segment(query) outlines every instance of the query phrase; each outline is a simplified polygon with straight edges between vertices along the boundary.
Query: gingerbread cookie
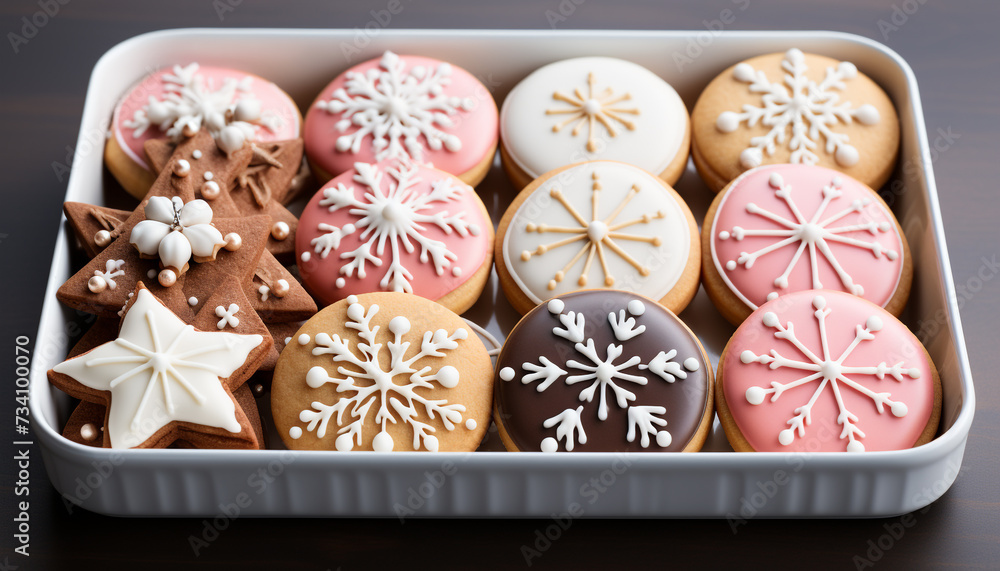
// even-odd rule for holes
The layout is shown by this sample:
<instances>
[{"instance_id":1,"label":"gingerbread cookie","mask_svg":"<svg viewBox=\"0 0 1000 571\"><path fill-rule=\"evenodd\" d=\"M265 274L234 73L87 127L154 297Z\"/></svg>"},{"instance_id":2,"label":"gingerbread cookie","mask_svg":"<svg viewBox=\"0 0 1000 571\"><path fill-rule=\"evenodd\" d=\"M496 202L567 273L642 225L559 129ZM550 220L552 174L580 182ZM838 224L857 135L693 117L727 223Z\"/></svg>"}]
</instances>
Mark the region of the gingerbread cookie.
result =
<instances>
[{"instance_id":1,"label":"gingerbread cookie","mask_svg":"<svg viewBox=\"0 0 1000 571\"><path fill-rule=\"evenodd\" d=\"M456 176L469 185L476 185L483 179L492 164L498 140L498 112L491 94L481 82L463 69L435 59L409 55L398 55L387 50L381 57L354 66L336 78L322 90L306 115L304 134L307 155L314 173L323 182L352 168L355 163L373 163L391 159L430 165Z\"/></svg>"},{"instance_id":2,"label":"gingerbread cookie","mask_svg":"<svg viewBox=\"0 0 1000 571\"><path fill-rule=\"evenodd\" d=\"M62 432L63 437L78 444L93 447L103 447L105 428L104 422L107 415L107 409L106 405L85 401L81 401L71 414ZM252 428L260 449L264 448L265 438L263 424L261 420L254 395L248 384L244 384L233 391L233 397L247 418ZM168 447L185 448L198 448L189 441L177 439Z\"/></svg>"},{"instance_id":3,"label":"gingerbread cookie","mask_svg":"<svg viewBox=\"0 0 1000 571\"><path fill-rule=\"evenodd\" d=\"M107 406L103 445L112 448L147 448L164 447L181 438L199 447L259 448L252 424L232 394L256 369L273 343L259 320L240 322L236 316L240 307L233 302L227 307L210 303L187 325L139 283L124 309L121 326L116 339L56 365L48 374L51 383L72 396ZM219 308L223 308L223 317L216 322Z\"/></svg>"},{"instance_id":4,"label":"gingerbread cookie","mask_svg":"<svg viewBox=\"0 0 1000 571\"><path fill-rule=\"evenodd\" d=\"M706 439L713 416L713 371L709 360L695 334L673 314L652 300L622 291L592 290L567 294L553 299L525 315L508 337L496 365L494 418L505 446L511 451L698 451Z\"/></svg>"},{"instance_id":5,"label":"gingerbread cookie","mask_svg":"<svg viewBox=\"0 0 1000 571\"><path fill-rule=\"evenodd\" d=\"M675 184L686 166L690 147L690 120L683 101L671 86L646 68L624 60L604 57L584 57L555 62L540 68L518 83L505 99L500 115L501 153L504 168L513 184L520 189L549 171L574 163L601 159L626 162L658 175L669 184Z\"/></svg>"},{"instance_id":6,"label":"gingerbread cookie","mask_svg":"<svg viewBox=\"0 0 1000 571\"><path fill-rule=\"evenodd\" d=\"M330 304L351 295L379 291L407 292L431 299L458 313L464 312L477 300L484 287L492 265L493 227L485 207L473 189L454 176L433 168L390 160L375 164L359 163L324 186L303 210L296 239L298 269L304 284L322 304Z\"/></svg>"},{"instance_id":7,"label":"gingerbread cookie","mask_svg":"<svg viewBox=\"0 0 1000 571\"><path fill-rule=\"evenodd\" d=\"M887 181L894 167L899 145L899 121L892 103L887 94L853 64L814 54L806 54L794 48L786 52L758 56L730 67L713 80L701 94L692 114L693 139L692 156L699 173L709 187L717 192L743 171L764 164L790 163L819 165L838 170L877 190Z\"/></svg>"},{"instance_id":8,"label":"gingerbread cookie","mask_svg":"<svg viewBox=\"0 0 1000 571\"><path fill-rule=\"evenodd\" d=\"M655 299L676 313L681 312L697 292L700 267L700 247L697 225L690 210L679 195L661 179L634 166L612 161L592 161L551 171L522 190L501 218L496 245L497 270L504 293L516 310L525 313L551 297L580 289L604 287L630 291Z\"/></svg>"},{"instance_id":9,"label":"gingerbread cookie","mask_svg":"<svg viewBox=\"0 0 1000 571\"><path fill-rule=\"evenodd\" d=\"M278 141L297 138L300 132L301 116L293 100L272 82L241 71L192 63L186 66L177 65L154 72L135 85L116 105L105 150L105 161L111 173L131 195L139 199L145 195L155 178L145 154L144 142L155 139L167 139L176 142L204 129L217 138L227 126L234 126L247 140Z\"/></svg>"},{"instance_id":10,"label":"gingerbread cookie","mask_svg":"<svg viewBox=\"0 0 1000 571\"><path fill-rule=\"evenodd\" d=\"M298 222L298 218L282 205L281 201L301 163L303 151L303 144L301 138L288 141L250 143L253 154L250 163L237 173L233 181L217 181L211 170L203 174L204 180L197 192L198 197L214 202L224 192L228 194L241 215L250 216L265 214L271 217L272 225L266 248L271 254L280 259L290 263L294 256L294 236ZM176 150L176 145L162 140L151 140L146 142L147 157L154 172L160 173Z\"/></svg>"},{"instance_id":11,"label":"gingerbread cookie","mask_svg":"<svg viewBox=\"0 0 1000 571\"><path fill-rule=\"evenodd\" d=\"M269 216L242 217L230 193L205 194L209 183L220 182L225 186L253 159L252 145L248 143L226 153L207 132L203 131L177 144L171 157L140 207L133 213L78 203L65 203L64 212L85 251L96 258L60 288L56 296L71 307L114 318L135 283L141 278L171 310L186 319L193 315L227 275L237 277L253 307L268 324L299 320L316 313L315 303L298 282L269 252L262 252L266 241L273 237L274 227ZM213 250L218 238L213 228L228 242L212 261L195 262L193 245L186 269L179 268L169 271L175 281L166 280L167 286L159 284L156 278L170 267L161 268L160 246L167 240L164 250L169 260L187 251L182 243L179 250L170 245L182 238L199 243L207 236L213 237ZM112 276L102 289L97 281L91 290L91 281L100 275ZM132 242L132 231L140 225L146 227ZM182 222L180 213L189 211ZM157 240L169 226L170 231ZM147 207L153 217L147 218ZM138 250L143 246L149 254Z\"/></svg>"},{"instance_id":12,"label":"gingerbread cookie","mask_svg":"<svg viewBox=\"0 0 1000 571\"><path fill-rule=\"evenodd\" d=\"M429 300L403 293L377 293L351 296L324 309L308 320L283 350L273 377L271 402L274 421L281 438L289 448L304 450L390 450L475 451L489 426L492 385L492 365L484 345L458 315Z\"/></svg>"},{"instance_id":13,"label":"gingerbread cookie","mask_svg":"<svg viewBox=\"0 0 1000 571\"><path fill-rule=\"evenodd\" d=\"M906 449L931 441L940 420L942 392L939 374L922 344L900 321L880 307L855 295L829 290L793 292L762 305L737 330L721 355L718 374L718 413L728 439L736 451L846 451L851 452Z\"/></svg>"},{"instance_id":14,"label":"gingerbread cookie","mask_svg":"<svg viewBox=\"0 0 1000 571\"><path fill-rule=\"evenodd\" d=\"M913 263L907 242L897 221L887 206L873 190L842 173L819 166L782 164L758 167L739 176L718 195L708 212L702 232L703 274L707 293L724 316L737 325L765 302L786 293L809 289L839 289L860 296L886 308L892 314L899 315L908 299L913 270Z\"/></svg>"}]
</instances>

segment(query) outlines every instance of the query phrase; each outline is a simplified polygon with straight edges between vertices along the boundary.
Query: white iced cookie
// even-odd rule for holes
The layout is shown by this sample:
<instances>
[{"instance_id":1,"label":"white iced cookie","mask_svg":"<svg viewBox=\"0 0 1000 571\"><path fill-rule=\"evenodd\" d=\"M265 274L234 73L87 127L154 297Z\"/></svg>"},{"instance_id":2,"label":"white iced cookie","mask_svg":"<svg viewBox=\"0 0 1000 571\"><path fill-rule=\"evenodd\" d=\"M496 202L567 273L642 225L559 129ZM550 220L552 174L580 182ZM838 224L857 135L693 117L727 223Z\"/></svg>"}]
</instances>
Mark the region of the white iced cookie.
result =
<instances>
[{"instance_id":1,"label":"white iced cookie","mask_svg":"<svg viewBox=\"0 0 1000 571\"><path fill-rule=\"evenodd\" d=\"M690 144L690 123L687 109L676 91L662 79L644 67L619 59L603 57L582 57L556 62L538 69L516 85L505 100L500 115L501 155L506 172L513 183L520 188L549 171L570 164L594 160L614 160L629 163L659 176L669 184L676 182L686 165Z\"/></svg>"},{"instance_id":2,"label":"white iced cookie","mask_svg":"<svg viewBox=\"0 0 1000 571\"><path fill-rule=\"evenodd\" d=\"M507 298L518 311L525 313L551 297L583 289L605 288L629 291L657 300L677 314L691 301L698 287L700 247L696 223L690 210L679 195L661 179L634 166L614 161L592 161L555 170L535 180L517 196L502 218L497 234L495 258L501 285Z\"/></svg>"}]
</instances>

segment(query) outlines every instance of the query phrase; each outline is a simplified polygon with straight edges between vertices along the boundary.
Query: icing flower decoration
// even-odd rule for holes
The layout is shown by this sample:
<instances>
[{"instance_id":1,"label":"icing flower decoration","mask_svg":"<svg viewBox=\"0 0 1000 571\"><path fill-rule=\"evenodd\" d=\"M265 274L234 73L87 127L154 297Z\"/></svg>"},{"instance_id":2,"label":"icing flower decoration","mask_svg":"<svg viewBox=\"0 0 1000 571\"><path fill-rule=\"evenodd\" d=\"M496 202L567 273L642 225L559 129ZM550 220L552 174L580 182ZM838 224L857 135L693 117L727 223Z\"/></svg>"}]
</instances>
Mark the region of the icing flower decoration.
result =
<instances>
[{"instance_id":1,"label":"icing flower decoration","mask_svg":"<svg viewBox=\"0 0 1000 571\"><path fill-rule=\"evenodd\" d=\"M159 275L159 283L166 288L172 286L178 277L185 272L191 259L200 262L213 260L221 247L233 250L238 249L239 237L233 233L223 237L220 231L211 225L213 214L211 207L204 200L198 199L185 203L178 197L168 198L154 195L147 203L144 210L146 219L138 223L131 232L130 241L143 257L158 257L162 270Z\"/></svg>"}]
</instances>

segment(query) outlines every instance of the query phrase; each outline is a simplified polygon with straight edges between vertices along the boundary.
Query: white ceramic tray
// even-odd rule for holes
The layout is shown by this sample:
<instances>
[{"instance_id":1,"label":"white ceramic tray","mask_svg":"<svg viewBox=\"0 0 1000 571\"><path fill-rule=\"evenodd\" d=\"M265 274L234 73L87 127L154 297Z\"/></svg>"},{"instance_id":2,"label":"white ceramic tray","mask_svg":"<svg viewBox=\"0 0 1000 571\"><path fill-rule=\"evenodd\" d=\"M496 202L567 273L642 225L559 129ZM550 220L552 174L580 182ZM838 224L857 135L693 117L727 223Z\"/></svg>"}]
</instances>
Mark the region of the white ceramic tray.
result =
<instances>
[{"instance_id":1,"label":"white ceramic tray","mask_svg":"<svg viewBox=\"0 0 1000 571\"><path fill-rule=\"evenodd\" d=\"M65 225L60 226L38 332L30 393L33 424L53 486L70 500L92 511L124 515L210 516L237 502L241 516L550 516L725 517L835 517L888 516L919 509L941 496L957 477L976 404L942 226L917 85L908 64L884 46L856 36L827 32L672 32L594 31L554 32L505 31L379 30L368 37L349 30L189 30L157 32L133 38L111 49L95 66L87 95L77 149L101 139L117 97L152 68L193 61L230 66L267 77L289 92L304 109L329 80L351 65L389 50L432 56L458 64L482 79L499 102L520 79L543 64L570 57L599 54L632 60L654 71L676 87L690 109L704 85L724 68L750 56L795 47L851 61L888 91L899 111L902 133L900 180L888 198L916 255L915 279L905 319L924 341L943 378L944 406L940 435L924 447L896 452L785 454L733 454L717 424L704 452L689 454L555 454L502 452L494 432L476 453L336 453L332 452L155 450L112 451L81 446L63 439L58 432L68 414L69 398L48 385L44 371L63 359L69 348L69 324L79 317L56 302L54 291L71 275L72 238ZM65 199L100 204L114 199L104 188L101 152L94 151L76 158ZM701 292L682 317L699 334L714 362L732 331ZM479 303L465 315L502 339L518 319L497 288L495 275ZM479 190L496 221L515 193L497 165ZM677 187L699 218L703 216L712 196L690 167ZM266 397L260 408L269 417Z\"/></svg>"}]
</instances>

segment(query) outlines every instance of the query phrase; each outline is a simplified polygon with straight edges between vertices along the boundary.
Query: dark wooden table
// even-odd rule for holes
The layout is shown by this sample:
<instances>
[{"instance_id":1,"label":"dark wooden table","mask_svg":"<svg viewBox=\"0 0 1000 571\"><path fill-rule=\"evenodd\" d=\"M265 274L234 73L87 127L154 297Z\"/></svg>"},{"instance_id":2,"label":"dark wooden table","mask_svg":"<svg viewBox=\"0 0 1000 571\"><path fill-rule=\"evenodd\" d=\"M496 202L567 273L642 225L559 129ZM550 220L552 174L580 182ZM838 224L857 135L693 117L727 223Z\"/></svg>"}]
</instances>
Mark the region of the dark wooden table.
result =
<instances>
[{"instance_id":1,"label":"dark wooden table","mask_svg":"<svg viewBox=\"0 0 1000 571\"><path fill-rule=\"evenodd\" d=\"M885 43L909 61L919 79L930 139L951 133L952 142L934 163L956 283L975 285L960 292L967 341L976 382L978 406L961 476L946 495L923 511L888 520L752 521L734 534L725 521L577 521L532 564L551 566L619 566L639 560L666 566L705 564L735 568L751 565L853 568L1000 567L1000 486L997 482L1000 423L1000 357L995 330L1000 318L1000 278L979 285L970 281L1000 254L1000 163L996 138L1000 133L1000 4L993 1L899 0L832 0L823 4L793 0L722 0L665 6L658 2L615 2L613 7L590 0L459 2L401 0L402 11L391 19L392 28L547 28L702 29L734 3L746 7L727 30L830 29L856 33ZM390 3L275 2L269 5L250 0L170 1L153 6L125 0L7 0L0 8L0 28L9 42L1 48L4 78L0 82L0 123L9 135L0 157L5 177L0 215L0 265L3 271L3 342L13 345L16 335L34 336L66 183L52 165L65 162L75 143L89 71L102 53L124 39L151 30L176 27L250 26L362 28ZM67 510L48 481L35 449L31 475L31 559L13 552L12 524L16 470L10 438L2 436L0 503L3 509L0 568L106 568L254 566L346 569L393 562L403 566L525 566L521 546L533 544L542 522L524 521L308 520L237 520L196 557L188 537L201 532L202 520L126 520ZM14 358L8 356L2 372L3 431L11 424Z\"/></svg>"}]
</instances>

